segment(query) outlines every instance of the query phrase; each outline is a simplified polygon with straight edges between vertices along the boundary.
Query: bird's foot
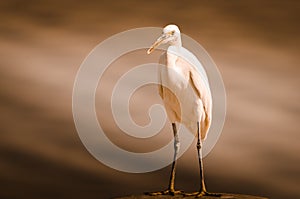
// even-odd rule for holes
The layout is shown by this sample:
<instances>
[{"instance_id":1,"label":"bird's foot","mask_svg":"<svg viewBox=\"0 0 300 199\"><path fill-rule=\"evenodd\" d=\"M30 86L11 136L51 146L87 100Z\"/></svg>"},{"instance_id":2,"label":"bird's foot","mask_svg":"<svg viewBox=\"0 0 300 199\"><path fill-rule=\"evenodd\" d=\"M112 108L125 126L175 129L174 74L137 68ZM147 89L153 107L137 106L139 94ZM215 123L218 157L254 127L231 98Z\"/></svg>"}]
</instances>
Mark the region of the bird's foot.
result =
<instances>
[{"instance_id":1,"label":"bird's foot","mask_svg":"<svg viewBox=\"0 0 300 199\"><path fill-rule=\"evenodd\" d=\"M221 197L221 194L217 193L212 193L205 191L207 190L202 190L201 192L187 193L184 194L184 196L195 196L197 198L205 196L220 197Z\"/></svg>"},{"instance_id":2,"label":"bird's foot","mask_svg":"<svg viewBox=\"0 0 300 199\"><path fill-rule=\"evenodd\" d=\"M178 195L182 195L184 194L183 191L179 190L168 189L164 191L152 192L148 192L144 194L152 196L165 195L173 195L171 196Z\"/></svg>"}]
</instances>

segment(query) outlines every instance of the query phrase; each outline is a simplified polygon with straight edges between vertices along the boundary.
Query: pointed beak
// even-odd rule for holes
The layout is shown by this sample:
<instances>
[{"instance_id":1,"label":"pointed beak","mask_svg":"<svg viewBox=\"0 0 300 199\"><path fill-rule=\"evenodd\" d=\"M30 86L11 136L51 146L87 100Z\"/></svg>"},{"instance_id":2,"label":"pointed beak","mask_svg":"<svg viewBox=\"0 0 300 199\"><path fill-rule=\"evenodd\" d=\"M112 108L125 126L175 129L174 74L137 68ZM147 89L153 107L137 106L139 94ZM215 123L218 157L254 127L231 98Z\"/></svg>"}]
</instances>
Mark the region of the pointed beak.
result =
<instances>
[{"instance_id":1,"label":"pointed beak","mask_svg":"<svg viewBox=\"0 0 300 199\"><path fill-rule=\"evenodd\" d=\"M148 55L154 51L154 49L158 47L158 46L164 42L164 40L165 40L170 37L173 33L164 33L153 43L155 44L151 44L153 45L148 49L147 53Z\"/></svg>"},{"instance_id":2,"label":"pointed beak","mask_svg":"<svg viewBox=\"0 0 300 199\"><path fill-rule=\"evenodd\" d=\"M162 34L152 45L149 49L148 48L147 54L150 54L153 50L154 52L154 49L158 47L164 40L168 38L168 35L166 34Z\"/></svg>"}]
</instances>

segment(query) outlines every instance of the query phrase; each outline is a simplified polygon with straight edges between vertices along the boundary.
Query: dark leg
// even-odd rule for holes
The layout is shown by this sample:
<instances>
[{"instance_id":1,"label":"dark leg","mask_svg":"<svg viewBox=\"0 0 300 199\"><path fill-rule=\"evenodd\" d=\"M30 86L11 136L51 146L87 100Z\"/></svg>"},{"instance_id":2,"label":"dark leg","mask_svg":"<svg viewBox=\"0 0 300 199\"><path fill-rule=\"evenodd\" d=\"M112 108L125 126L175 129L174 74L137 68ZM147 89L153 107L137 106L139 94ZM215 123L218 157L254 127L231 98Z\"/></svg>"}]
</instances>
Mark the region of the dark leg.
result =
<instances>
[{"instance_id":1,"label":"dark leg","mask_svg":"<svg viewBox=\"0 0 300 199\"><path fill-rule=\"evenodd\" d=\"M157 195L169 195L182 194L182 191L175 191L175 180L176 162L176 158L179 151L179 145L180 147L179 139L177 131L176 124L174 123L172 123L172 127L174 136L174 155L173 160L171 173L169 182L169 186L167 190L158 192L148 193L146 194L154 196Z\"/></svg>"},{"instance_id":2,"label":"dark leg","mask_svg":"<svg viewBox=\"0 0 300 199\"><path fill-rule=\"evenodd\" d=\"M174 193L176 192L174 187L175 181L176 162L176 158L179 150L179 138L177 132L176 124L174 123L172 123L173 132L174 136L174 155L173 160L171 173L170 177L169 186L169 191Z\"/></svg>"},{"instance_id":3,"label":"dark leg","mask_svg":"<svg viewBox=\"0 0 300 199\"><path fill-rule=\"evenodd\" d=\"M200 173L200 183L201 187L200 189L200 193L199 193L200 195L203 194L207 193L204 180L204 175L202 159L202 142L200 138L200 133L199 122L197 122L197 147L198 157Z\"/></svg>"},{"instance_id":4,"label":"dark leg","mask_svg":"<svg viewBox=\"0 0 300 199\"><path fill-rule=\"evenodd\" d=\"M200 138L200 133L199 122L197 122L197 147L198 157L200 173L200 191L195 193L187 194L185 195L191 196L195 196L199 197L204 196L214 196L219 197L222 195L220 194L214 193L210 193L206 191L205 181L204 180L204 176L202 154L202 142Z\"/></svg>"}]
</instances>

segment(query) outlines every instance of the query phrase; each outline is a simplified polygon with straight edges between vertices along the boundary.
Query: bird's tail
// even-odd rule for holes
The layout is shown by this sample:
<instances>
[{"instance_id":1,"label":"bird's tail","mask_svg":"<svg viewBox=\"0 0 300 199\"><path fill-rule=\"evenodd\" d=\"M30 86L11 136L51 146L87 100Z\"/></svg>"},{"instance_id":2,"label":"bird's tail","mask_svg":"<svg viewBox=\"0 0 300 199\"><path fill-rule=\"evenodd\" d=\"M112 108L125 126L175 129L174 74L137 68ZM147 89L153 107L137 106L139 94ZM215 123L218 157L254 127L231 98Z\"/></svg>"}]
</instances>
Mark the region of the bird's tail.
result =
<instances>
[{"instance_id":1,"label":"bird's tail","mask_svg":"<svg viewBox=\"0 0 300 199\"><path fill-rule=\"evenodd\" d=\"M211 119L208 115L206 111L205 111L202 118L201 117L200 127L201 139L204 140L206 139L208 131L209 131L209 128L211 123Z\"/></svg>"}]
</instances>

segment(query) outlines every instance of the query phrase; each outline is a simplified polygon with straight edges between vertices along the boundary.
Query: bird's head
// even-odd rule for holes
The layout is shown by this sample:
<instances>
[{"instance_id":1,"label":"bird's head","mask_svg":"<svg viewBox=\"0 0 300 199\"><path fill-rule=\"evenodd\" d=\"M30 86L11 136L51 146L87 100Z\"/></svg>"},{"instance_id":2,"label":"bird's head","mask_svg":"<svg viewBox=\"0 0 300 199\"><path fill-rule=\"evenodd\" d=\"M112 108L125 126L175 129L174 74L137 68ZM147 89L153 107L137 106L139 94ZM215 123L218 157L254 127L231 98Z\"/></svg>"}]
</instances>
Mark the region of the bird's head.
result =
<instances>
[{"instance_id":1,"label":"bird's head","mask_svg":"<svg viewBox=\"0 0 300 199\"><path fill-rule=\"evenodd\" d=\"M178 46L181 46L181 40L180 31L178 27L175 25L172 24L165 26L163 30L162 34L152 45L148 50L147 53L149 54L156 48L160 45L162 44L166 44Z\"/></svg>"}]
</instances>

